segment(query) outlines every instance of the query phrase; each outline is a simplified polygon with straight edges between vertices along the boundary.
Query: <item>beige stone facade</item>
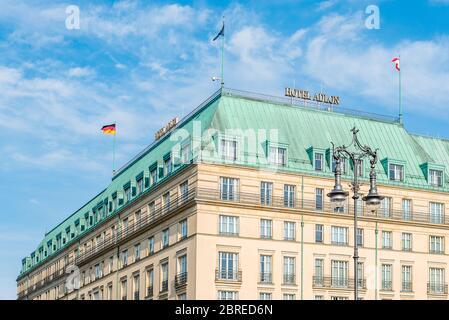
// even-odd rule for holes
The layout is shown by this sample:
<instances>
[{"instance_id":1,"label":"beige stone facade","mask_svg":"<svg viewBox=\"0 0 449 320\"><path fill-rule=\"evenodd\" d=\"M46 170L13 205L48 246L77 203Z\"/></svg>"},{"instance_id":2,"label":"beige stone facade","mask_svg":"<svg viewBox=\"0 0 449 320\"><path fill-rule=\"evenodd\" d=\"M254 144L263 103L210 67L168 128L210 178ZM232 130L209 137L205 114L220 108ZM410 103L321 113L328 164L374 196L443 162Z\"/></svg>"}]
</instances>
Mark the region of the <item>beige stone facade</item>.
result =
<instances>
[{"instance_id":1,"label":"beige stone facade","mask_svg":"<svg viewBox=\"0 0 449 320\"><path fill-rule=\"evenodd\" d=\"M58 255L18 280L18 298L23 299L230 299L352 299L354 283L353 274L353 242L354 238L352 204L348 202L344 212L333 212L325 195L333 188L333 180L316 176L265 170L235 165L198 163L187 166L152 192L140 198L124 211L101 224ZM449 198L447 194L421 190L379 185L379 193L392 199L390 208L382 208L376 215L362 211L359 218L360 238L360 297L364 299L447 299L447 266L449 259L446 253L449 223L445 211L442 220L435 221L430 214L430 203L440 203L446 211ZM76 272L71 274L66 271L71 264L79 268L80 288L65 287L69 279L76 279ZM188 194L181 197L180 189L187 180ZM404 200L411 200L411 209L404 210ZM232 187L228 190L230 181L221 178L232 178ZM367 183L362 188L362 193L367 194ZM286 190L290 192L293 198L287 199ZM349 181L344 181L344 186L347 190ZM154 238L154 251L151 244Z\"/></svg>"}]
</instances>

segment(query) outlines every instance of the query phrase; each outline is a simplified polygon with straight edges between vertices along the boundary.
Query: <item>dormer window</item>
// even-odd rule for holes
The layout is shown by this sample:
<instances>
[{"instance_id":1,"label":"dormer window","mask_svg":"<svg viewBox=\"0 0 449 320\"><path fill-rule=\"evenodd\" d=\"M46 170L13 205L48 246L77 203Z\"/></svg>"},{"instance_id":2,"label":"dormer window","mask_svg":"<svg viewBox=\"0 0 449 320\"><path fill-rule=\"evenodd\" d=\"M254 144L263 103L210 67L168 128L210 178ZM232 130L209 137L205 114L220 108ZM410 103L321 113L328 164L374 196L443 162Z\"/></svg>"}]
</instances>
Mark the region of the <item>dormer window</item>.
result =
<instances>
[{"instance_id":1,"label":"dormer window","mask_svg":"<svg viewBox=\"0 0 449 320\"><path fill-rule=\"evenodd\" d=\"M237 158L237 141L232 139L228 139L222 138L220 141L220 147L221 155L223 159L235 161Z\"/></svg>"},{"instance_id":2,"label":"dormer window","mask_svg":"<svg viewBox=\"0 0 449 320\"><path fill-rule=\"evenodd\" d=\"M389 166L389 179L395 181L403 181L404 179L404 166L402 165L394 164L390 163Z\"/></svg>"},{"instance_id":3,"label":"dormer window","mask_svg":"<svg viewBox=\"0 0 449 320\"><path fill-rule=\"evenodd\" d=\"M442 186L443 178L443 172L440 170L429 169L429 184L435 187L440 187Z\"/></svg>"},{"instance_id":4,"label":"dormer window","mask_svg":"<svg viewBox=\"0 0 449 320\"><path fill-rule=\"evenodd\" d=\"M172 171L172 161L170 156L165 159L164 160L164 176L165 176L169 175Z\"/></svg>"},{"instance_id":5,"label":"dormer window","mask_svg":"<svg viewBox=\"0 0 449 320\"><path fill-rule=\"evenodd\" d=\"M130 201L131 199L131 189L128 185L127 189L126 187L124 191L125 193L125 202Z\"/></svg>"},{"instance_id":6,"label":"dormer window","mask_svg":"<svg viewBox=\"0 0 449 320\"><path fill-rule=\"evenodd\" d=\"M315 171L323 171L323 161L324 157L323 153L315 153L314 160L314 165Z\"/></svg>"},{"instance_id":7,"label":"dormer window","mask_svg":"<svg viewBox=\"0 0 449 320\"><path fill-rule=\"evenodd\" d=\"M287 149L282 147L270 146L269 149L269 158L270 164L281 166L285 166L287 162L287 158L286 157L287 153Z\"/></svg>"}]
</instances>

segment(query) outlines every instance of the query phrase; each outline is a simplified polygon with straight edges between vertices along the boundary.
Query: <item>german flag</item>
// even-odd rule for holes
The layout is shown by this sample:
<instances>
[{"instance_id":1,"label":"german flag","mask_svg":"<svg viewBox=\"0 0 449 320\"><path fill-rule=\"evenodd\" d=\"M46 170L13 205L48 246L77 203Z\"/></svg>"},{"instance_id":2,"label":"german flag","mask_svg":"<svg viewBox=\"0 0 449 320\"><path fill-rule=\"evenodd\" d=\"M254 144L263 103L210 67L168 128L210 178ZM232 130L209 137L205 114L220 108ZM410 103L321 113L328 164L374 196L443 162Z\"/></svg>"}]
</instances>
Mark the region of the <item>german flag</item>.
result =
<instances>
[{"instance_id":1,"label":"german flag","mask_svg":"<svg viewBox=\"0 0 449 320\"><path fill-rule=\"evenodd\" d=\"M115 135L116 133L116 124L114 123L115 124L106 125L101 128L102 132L105 134L111 134Z\"/></svg>"}]
</instances>

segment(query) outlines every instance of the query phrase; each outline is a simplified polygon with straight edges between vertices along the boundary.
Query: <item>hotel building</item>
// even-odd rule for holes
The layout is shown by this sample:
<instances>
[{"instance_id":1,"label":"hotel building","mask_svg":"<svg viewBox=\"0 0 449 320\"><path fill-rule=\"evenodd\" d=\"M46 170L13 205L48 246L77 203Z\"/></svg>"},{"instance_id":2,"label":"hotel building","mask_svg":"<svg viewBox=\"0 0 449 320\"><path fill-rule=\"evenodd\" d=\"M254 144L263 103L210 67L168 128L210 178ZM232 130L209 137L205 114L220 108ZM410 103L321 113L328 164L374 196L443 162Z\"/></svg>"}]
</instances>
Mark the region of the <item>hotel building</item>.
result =
<instances>
[{"instance_id":1,"label":"hotel building","mask_svg":"<svg viewBox=\"0 0 449 320\"><path fill-rule=\"evenodd\" d=\"M221 88L184 118L161 131L161 136L115 173L110 184L91 200L46 234L33 252L22 260L22 267L17 280L18 299L78 299L82 300L123 299L352 299L354 286L358 285L360 299L448 299L447 273L449 260L446 250L449 239L449 185L446 169L449 165L449 140L410 134L397 119L347 110L341 107L282 97L275 97ZM359 281L356 285L353 277L353 201L349 197L345 207L333 208L326 195L334 186L332 145L349 145L352 136L350 128L358 127L360 142L378 150L379 161L376 166L379 193L385 197L379 210L373 213L366 210L362 200L359 204L357 239L359 249ZM361 193L367 195L369 184L369 162L360 164ZM345 160L342 169L343 186L348 192L353 173L351 161Z\"/></svg>"}]
</instances>

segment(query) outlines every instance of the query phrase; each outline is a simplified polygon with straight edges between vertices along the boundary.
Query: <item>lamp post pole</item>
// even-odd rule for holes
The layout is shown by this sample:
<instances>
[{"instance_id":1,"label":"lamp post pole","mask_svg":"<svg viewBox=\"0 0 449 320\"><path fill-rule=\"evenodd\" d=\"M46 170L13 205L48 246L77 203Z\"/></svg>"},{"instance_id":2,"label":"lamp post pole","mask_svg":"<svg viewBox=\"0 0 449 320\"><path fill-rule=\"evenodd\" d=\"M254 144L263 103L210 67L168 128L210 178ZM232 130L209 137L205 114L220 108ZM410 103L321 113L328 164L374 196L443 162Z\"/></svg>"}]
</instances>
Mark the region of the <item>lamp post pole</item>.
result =
<instances>
[{"instance_id":1,"label":"lamp post pole","mask_svg":"<svg viewBox=\"0 0 449 320\"><path fill-rule=\"evenodd\" d=\"M349 193L343 190L341 183L341 160L347 158L351 160L353 165L353 171L354 175L351 187L353 194L352 198L354 201L354 252L354 300L358 300L358 288L359 284L358 265L358 257L357 224L358 215L357 208L360 195L360 185L358 178L360 174L362 159L366 157L370 157L370 162L371 166L370 173L370 186L369 193L361 199L366 203L368 208L373 212L377 210L383 197L377 193L376 180L375 165L377 161L377 150L372 150L369 146L360 144L357 137L358 130L354 127L351 131L353 135L352 143L347 146L343 145L338 147L333 146L333 158L336 162L335 173L335 184L334 188L328 195L332 203L337 207L343 207Z\"/></svg>"}]
</instances>

